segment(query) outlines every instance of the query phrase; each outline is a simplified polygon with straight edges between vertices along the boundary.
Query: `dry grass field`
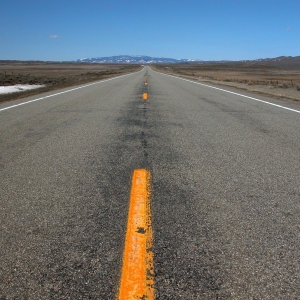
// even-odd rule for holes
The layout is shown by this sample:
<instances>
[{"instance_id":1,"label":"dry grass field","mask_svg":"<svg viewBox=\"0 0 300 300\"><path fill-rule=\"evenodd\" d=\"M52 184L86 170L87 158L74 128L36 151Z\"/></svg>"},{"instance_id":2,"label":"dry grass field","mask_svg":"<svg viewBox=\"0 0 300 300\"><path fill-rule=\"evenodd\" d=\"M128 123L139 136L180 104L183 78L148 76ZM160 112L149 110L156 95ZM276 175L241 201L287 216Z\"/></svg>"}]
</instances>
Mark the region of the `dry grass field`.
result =
<instances>
[{"instance_id":1,"label":"dry grass field","mask_svg":"<svg viewBox=\"0 0 300 300\"><path fill-rule=\"evenodd\" d=\"M215 64L211 63L202 64L190 63L190 64L156 65L151 67L159 71L187 78L201 82L215 83L264 94L296 101L300 101L300 67L290 66L277 66L243 63L219 63Z\"/></svg>"},{"instance_id":2,"label":"dry grass field","mask_svg":"<svg viewBox=\"0 0 300 300\"><path fill-rule=\"evenodd\" d=\"M292 100L300 102L300 66L284 65L279 66L248 63L239 63L208 63L202 64L196 63L151 65L152 68L162 72L187 78L201 82L214 83L278 97ZM0 61L0 86L6 86L18 84L41 84L46 86L38 89L9 94L0 95L0 102L21 98L27 96L57 89L86 83L124 74L142 69L141 65L116 64L65 63Z\"/></svg>"},{"instance_id":3,"label":"dry grass field","mask_svg":"<svg viewBox=\"0 0 300 300\"><path fill-rule=\"evenodd\" d=\"M70 86L82 84L128 73L142 69L141 65L115 64L100 64L78 63L60 63L38 62L22 62L0 61L0 86L8 86L18 84L38 84L45 85L45 87L34 90L18 92L16 93L0 95L0 102L16 99L40 93Z\"/></svg>"}]
</instances>

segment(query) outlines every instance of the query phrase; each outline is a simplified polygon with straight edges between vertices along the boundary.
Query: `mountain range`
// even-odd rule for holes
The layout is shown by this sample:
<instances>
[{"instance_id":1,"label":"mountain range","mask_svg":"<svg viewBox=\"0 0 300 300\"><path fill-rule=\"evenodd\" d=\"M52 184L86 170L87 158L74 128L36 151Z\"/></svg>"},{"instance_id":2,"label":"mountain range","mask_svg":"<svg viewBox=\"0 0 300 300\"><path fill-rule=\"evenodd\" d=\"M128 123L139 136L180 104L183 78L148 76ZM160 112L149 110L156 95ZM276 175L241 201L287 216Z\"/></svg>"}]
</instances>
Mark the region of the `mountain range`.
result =
<instances>
[{"instance_id":1,"label":"mountain range","mask_svg":"<svg viewBox=\"0 0 300 300\"><path fill-rule=\"evenodd\" d=\"M99 57L91 58L86 58L78 59L74 62L93 63L109 63L132 64L143 64L172 63L192 63L192 62L201 64L212 63L237 63L258 64L271 65L281 67L300 67L300 56L294 56L296 57L288 56L282 56L274 58L263 58L252 60L244 60L236 61L224 60L208 61L193 59L179 59L159 57L155 57L139 55L120 55L118 56Z\"/></svg>"},{"instance_id":2,"label":"mountain range","mask_svg":"<svg viewBox=\"0 0 300 300\"><path fill-rule=\"evenodd\" d=\"M138 56L124 55L120 55L118 56L101 57L91 58L87 58L77 59L76 62L95 63L120 63L125 64L123 63L134 64L142 64L161 63L179 63L195 61L197 60L185 59L163 58L152 57L148 56L136 55Z\"/></svg>"},{"instance_id":3,"label":"mountain range","mask_svg":"<svg viewBox=\"0 0 300 300\"><path fill-rule=\"evenodd\" d=\"M269 65L280 67L300 67L300 56L294 56L296 57L288 56L279 56L281 57L269 58L264 58L253 60L246 60L241 62L243 62L260 64Z\"/></svg>"}]
</instances>

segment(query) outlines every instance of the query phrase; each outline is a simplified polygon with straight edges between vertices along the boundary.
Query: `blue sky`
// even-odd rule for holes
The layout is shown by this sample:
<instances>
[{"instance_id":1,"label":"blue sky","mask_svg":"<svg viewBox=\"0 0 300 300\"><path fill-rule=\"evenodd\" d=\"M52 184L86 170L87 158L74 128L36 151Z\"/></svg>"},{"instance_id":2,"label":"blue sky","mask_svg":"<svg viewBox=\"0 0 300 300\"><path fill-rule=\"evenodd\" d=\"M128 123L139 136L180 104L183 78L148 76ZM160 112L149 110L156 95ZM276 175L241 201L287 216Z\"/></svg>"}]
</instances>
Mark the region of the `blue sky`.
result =
<instances>
[{"instance_id":1,"label":"blue sky","mask_svg":"<svg viewBox=\"0 0 300 300\"><path fill-rule=\"evenodd\" d=\"M145 55L161 57L184 58L207 60L236 60L272 57L283 55L300 56L300 0L279 1L275 0L187 0L183 1L175 0L81 0L0 0L0 60L10 59L19 60L74 60L80 58L106 56L126 54L133 55Z\"/></svg>"}]
</instances>

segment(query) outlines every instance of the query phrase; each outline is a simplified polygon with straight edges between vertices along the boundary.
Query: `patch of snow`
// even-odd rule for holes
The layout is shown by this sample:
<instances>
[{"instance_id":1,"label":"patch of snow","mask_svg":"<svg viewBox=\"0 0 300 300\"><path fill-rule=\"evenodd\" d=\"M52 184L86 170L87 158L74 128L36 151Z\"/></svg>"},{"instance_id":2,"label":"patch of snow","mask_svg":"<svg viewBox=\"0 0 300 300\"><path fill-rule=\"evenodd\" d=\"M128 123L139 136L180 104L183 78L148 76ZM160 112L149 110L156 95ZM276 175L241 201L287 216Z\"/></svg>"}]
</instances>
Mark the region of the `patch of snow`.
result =
<instances>
[{"instance_id":1,"label":"patch of snow","mask_svg":"<svg viewBox=\"0 0 300 300\"><path fill-rule=\"evenodd\" d=\"M0 86L0 94L8 94L18 92L29 90L40 88L46 86L44 85L24 85L18 84L20 85L8 86Z\"/></svg>"}]
</instances>

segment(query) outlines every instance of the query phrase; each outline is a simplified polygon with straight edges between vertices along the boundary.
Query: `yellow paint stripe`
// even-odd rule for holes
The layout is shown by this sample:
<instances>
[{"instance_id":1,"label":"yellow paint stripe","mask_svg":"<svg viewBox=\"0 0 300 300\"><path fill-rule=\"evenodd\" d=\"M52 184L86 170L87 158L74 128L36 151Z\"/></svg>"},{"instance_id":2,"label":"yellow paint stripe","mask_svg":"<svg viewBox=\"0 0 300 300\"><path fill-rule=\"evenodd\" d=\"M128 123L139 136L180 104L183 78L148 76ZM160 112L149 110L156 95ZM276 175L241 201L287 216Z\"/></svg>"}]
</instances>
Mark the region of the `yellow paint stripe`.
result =
<instances>
[{"instance_id":1,"label":"yellow paint stripe","mask_svg":"<svg viewBox=\"0 0 300 300\"><path fill-rule=\"evenodd\" d=\"M143 93L142 97L143 97L144 100L147 100L148 98L148 93Z\"/></svg>"},{"instance_id":2,"label":"yellow paint stripe","mask_svg":"<svg viewBox=\"0 0 300 300\"><path fill-rule=\"evenodd\" d=\"M118 300L145 299L155 299L154 288L154 270L153 263L152 240L152 225L151 220L150 197L151 192L150 179L150 172L144 169L139 169L134 171L132 181L128 219L123 261L122 273L121 278L119 294Z\"/></svg>"}]
</instances>

